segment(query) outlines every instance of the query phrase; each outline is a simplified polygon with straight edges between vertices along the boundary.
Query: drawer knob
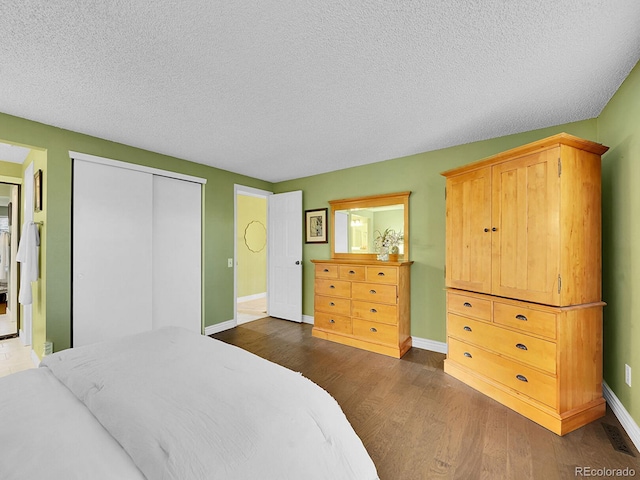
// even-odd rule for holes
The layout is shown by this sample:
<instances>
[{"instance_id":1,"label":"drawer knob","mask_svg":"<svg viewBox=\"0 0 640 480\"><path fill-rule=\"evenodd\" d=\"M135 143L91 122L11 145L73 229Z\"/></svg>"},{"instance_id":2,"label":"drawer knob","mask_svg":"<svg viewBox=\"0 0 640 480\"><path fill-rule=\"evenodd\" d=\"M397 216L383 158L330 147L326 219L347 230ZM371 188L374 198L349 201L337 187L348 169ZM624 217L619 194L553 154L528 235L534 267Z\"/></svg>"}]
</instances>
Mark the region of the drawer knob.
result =
<instances>
[{"instance_id":1,"label":"drawer knob","mask_svg":"<svg viewBox=\"0 0 640 480\"><path fill-rule=\"evenodd\" d=\"M528 379L523 375L520 374L516 375L516 377L519 381L525 382L528 382Z\"/></svg>"},{"instance_id":2,"label":"drawer knob","mask_svg":"<svg viewBox=\"0 0 640 480\"><path fill-rule=\"evenodd\" d=\"M335 322L335 320L334 319L330 319L329 323L334 324Z\"/></svg>"},{"instance_id":3,"label":"drawer knob","mask_svg":"<svg viewBox=\"0 0 640 480\"><path fill-rule=\"evenodd\" d=\"M529 349L526 347L527 346L521 343L517 343L519 344L516 344L516 346L518 349L525 350L525 351Z\"/></svg>"},{"instance_id":4,"label":"drawer knob","mask_svg":"<svg viewBox=\"0 0 640 480\"><path fill-rule=\"evenodd\" d=\"M349 273L351 275L355 274L355 271L351 270L347 273Z\"/></svg>"},{"instance_id":5,"label":"drawer knob","mask_svg":"<svg viewBox=\"0 0 640 480\"><path fill-rule=\"evenodd\" d=\"M334 285L330 285L329 288L331 289L335 289L335 286Z\"/></svg>"},{"instance_id":6,"label":"drawer knob","mask_svg":"<svg viewBox=\"0 0 640 480\"><path fill-rule=\"evenodd\" d=\"M522 321L526 321L528 320L526 316L519 314L518 316L517 314L515 318Z\"/></svg>"},{"instance_id":7,"label":"drawer knob","mask_svg":"<svg viewBox=\"0 0 640 480\"><path fill-rule=\"evenodd\" d=\"M472 304L468 302L464 302L463 306L467 308L472 308Z\"/></svg>"},{"instance_id":8,"label":"drawer knob","mask_svg":"<svg viewBox=\"0 0 640 480\"><path fill-rule=\"evenodd\" d=\"M330 302L329 305L333 307L334 305L335 307L335 303L334 302Z\"/></svg>"},{"instance_id":9,"label":"drawer knob","mask_svg":"<svg viewBox=\"0 0 640 480\"><path fill-rule=\"evenodd\" d=\"M377 331L378 330L374 327L372 327L371 326L370 331L376 333Z\"/></svg>"},{"instance_id":10,"label":"drawer knob","mask_svg":"<svg viewBox=\"0 0 640 480\"><path fill-rule=\"evenodd\" d=\"M324 272L328 273L329 271L329 269L325 268L324 268L323 272Z\"/></svg>"},{"instance_id":11,"label":"drawer knob","mask_svg":"<svg viewBox=\"0 0 640 480\"><path fill-rule=\"evenodd\" d=\"M468 358L472 358L472 354L468 352L464 352L464 356Z\"/></svg>"},{"instance_id":12,"label":"drawer knob","mask_svg":"<svg viewBox=\"0 0 640 480\"><path fill-rule=\"evenodd\" d=\"M368 292L371 294L375 294L377 293L375 289L374 291L373 289Z\"/></svg>"},{"instance_id":13,"label":"drawer knob","mask_svg":"<svg viewBox=\"0 0 640 480\"><path fill-rule=\"evenodd\" d=\"M381 276L385 276L385 273L383 272L378 272L378 274L376 275Z\"/></svg>"},{"instance_id":14,"label":"drawer knob","mask_svg":"<svg viewBox=\"0 0 640 480\"><path fill-rule=\"evenodd\" d=\"M472 331L471 327L467 326L463 326L465 327L463 328L465 331L472 332Z\"/></svg>"},{"instance_id":15,"label":"drawer knob","mask_svg":"<svg viewBox=\"0 0 640 480\"><path fill-rule=\"evenodd\" d=\"M371 308L370 311L372 313L377 313L377 310L375 308Z\"/></svg>"},{"instance_id":16,"label":"drawer knob","mask_svg":"<svg viewBox=\"0 0 640 480\"><path fill-rule=\"evenodd\" d=\"M484 232L489 232L490 231L489 228L484 228Z\"/></svg>"}]
</instances>

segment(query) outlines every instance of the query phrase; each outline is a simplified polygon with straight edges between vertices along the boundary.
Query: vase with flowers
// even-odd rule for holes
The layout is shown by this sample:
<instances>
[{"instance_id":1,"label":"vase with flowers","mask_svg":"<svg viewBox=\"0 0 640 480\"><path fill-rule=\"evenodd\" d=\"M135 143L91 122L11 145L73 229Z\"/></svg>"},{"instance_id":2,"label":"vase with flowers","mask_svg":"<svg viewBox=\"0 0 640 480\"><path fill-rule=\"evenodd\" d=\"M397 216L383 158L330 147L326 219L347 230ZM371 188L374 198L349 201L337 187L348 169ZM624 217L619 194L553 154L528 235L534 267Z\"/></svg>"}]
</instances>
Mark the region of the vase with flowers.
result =
<instances>
[{"instance_id":1,"label":"vase with flowers","mask_svg":"<svg viewBox=\"0 0 640 480\"><path fill-rule=\"evenodd\" d=\"M401 232L397 232L393 229L387 228L382 233L379 231L373 232L377 235L374 240L374 245L377 252L377 259L383 261L389 261L391 255L397 257L399 250L399 244L403 238Z\"/></svg>"}]
</instances>

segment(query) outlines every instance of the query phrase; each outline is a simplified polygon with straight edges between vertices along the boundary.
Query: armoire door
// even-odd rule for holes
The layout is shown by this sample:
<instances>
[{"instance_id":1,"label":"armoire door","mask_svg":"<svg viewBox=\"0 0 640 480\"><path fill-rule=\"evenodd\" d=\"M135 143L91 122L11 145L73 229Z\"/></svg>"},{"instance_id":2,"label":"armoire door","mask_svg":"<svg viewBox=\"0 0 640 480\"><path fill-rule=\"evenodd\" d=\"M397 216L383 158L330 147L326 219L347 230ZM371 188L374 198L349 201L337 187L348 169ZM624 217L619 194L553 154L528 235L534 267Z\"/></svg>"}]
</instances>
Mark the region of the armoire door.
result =
<instances>
[{"instance_id":1,"label":"armoire door","mask_svg":"<svg viewBox=\"0 0 640 480\"><path fill-rule=\"evenodd\" d=\"M448 178L446 184L446 230L447 234L446 251L446 286L449 287L487 293L491 293L491 171L489 167Z\"/></svg>"},{"instance_id":2,"label":"armoire door","mask_svg":"<svg viewBox=\"0 0 640 480\"><path fill-rule=\"evenodd\" d=\"M493 256L492 293L496 295L552 305L557 304L559 296L558 288L560 237L560 179L558 169L559 148L554 148L496 165L492 167L492 193L493 226L498 229L492 235L493 244L492 249Z\"/></svg>"}]
</instances>

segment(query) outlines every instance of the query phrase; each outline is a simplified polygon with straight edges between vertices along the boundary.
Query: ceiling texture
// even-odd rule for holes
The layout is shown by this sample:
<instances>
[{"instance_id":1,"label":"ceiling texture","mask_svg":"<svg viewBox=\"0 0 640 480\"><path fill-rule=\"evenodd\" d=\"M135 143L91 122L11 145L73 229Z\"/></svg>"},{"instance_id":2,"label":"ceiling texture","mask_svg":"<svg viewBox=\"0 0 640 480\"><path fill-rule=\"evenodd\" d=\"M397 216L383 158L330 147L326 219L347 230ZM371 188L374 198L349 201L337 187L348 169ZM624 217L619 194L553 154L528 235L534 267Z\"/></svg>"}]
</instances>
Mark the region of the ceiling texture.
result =
<instances>
[{"instance_id":1,"label":"ceiling texture","mask_svg":"<svg viewBox=\"0 0 640 480\"><path fill-rule=\"evenodd\" d=\"M640 58L640 0L263 0L255 1L175 0L0 0L0 111L9 114L270 181L277 182L554 125L596 117Z\"/></svg>"}]
</instances>

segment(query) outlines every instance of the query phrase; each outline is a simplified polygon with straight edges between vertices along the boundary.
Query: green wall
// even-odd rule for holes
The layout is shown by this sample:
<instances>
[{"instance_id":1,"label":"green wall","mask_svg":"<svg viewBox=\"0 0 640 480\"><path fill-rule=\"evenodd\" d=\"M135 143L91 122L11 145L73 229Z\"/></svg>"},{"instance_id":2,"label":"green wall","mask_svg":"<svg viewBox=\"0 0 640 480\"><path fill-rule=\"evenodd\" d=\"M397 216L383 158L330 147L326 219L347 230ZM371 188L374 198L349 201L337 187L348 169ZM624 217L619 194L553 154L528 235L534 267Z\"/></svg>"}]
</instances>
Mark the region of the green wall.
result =
<instances>
[{"instance_id":1,"label":"green wall","mask_svg":"<svg viewBox=\"0 0 640 480\"><path fill-rule=\"evenodd\" d=\"M275 185L275 193L293 190L303 190L303 209L312 209L328 207L328 200L393 192L410 191L410 256L414 263L411 269L411 332L413 336L445 343L445 303L444 280L445 245L445 204L444 193L445 181L440 172L561 132L565 132L592 140L597 140L597 121L593 119L469 144L377 163L279 183ZM330 258L330 244L305 244L303 250L303 314L313 316L313 265L309 260Z\"/></svg>"},{"instance_id":2,"label":"green wall","mask_svg":"<svg viewBox=\"0 0 640 480\"><path fill-rule=\"evenodd\" d=\"M234 247L234 214L233 209L234 183L270 191L273 187L270 183L218 169L131 147L0 113L0 139L7 142L46 150L46 197L44 201L46 209L46 259L45 264L48 280L43 302L46 309L46 338L53 342L55 352L66 348L70 345L71 237L71 162L68 151L75 151L200 177L207 179L204 196L204 273L204 325L210 326L233 318L233 269L227 268L227 258L233 257ZM0 161L0 176L15 176L15 167ZM34 303L34 309L40 308Z\"/></svg>"},{"instance_id":3,"label":"green wall","mask_svg":"<svg viewBox=\"0 0 640 480\"><path fill-rule=\"evenodd\" d=\"M640 222L640 96L640 65L638 63L598 118L598 141L611 148L603 157L603 299L606 303L604 319L604 348L605 352L604 371L605 380L636 422L640 423ZM624 364L631 365L633 376L632 381L633 388L624 383Z\"/></svg>"},{"instance_id":4,"label":"green wall","mask_svg":"<svg viewBox=\"0 0 640 480\"><path fill-rule=\"evenodd\" d=\"M266 237L267 215L267 202L265 198L242 195L237 196L237 256L236 260L237 296L242 297L258 294L265 293L267 288L267 258Z\"/></svg>"}]
</instances>

